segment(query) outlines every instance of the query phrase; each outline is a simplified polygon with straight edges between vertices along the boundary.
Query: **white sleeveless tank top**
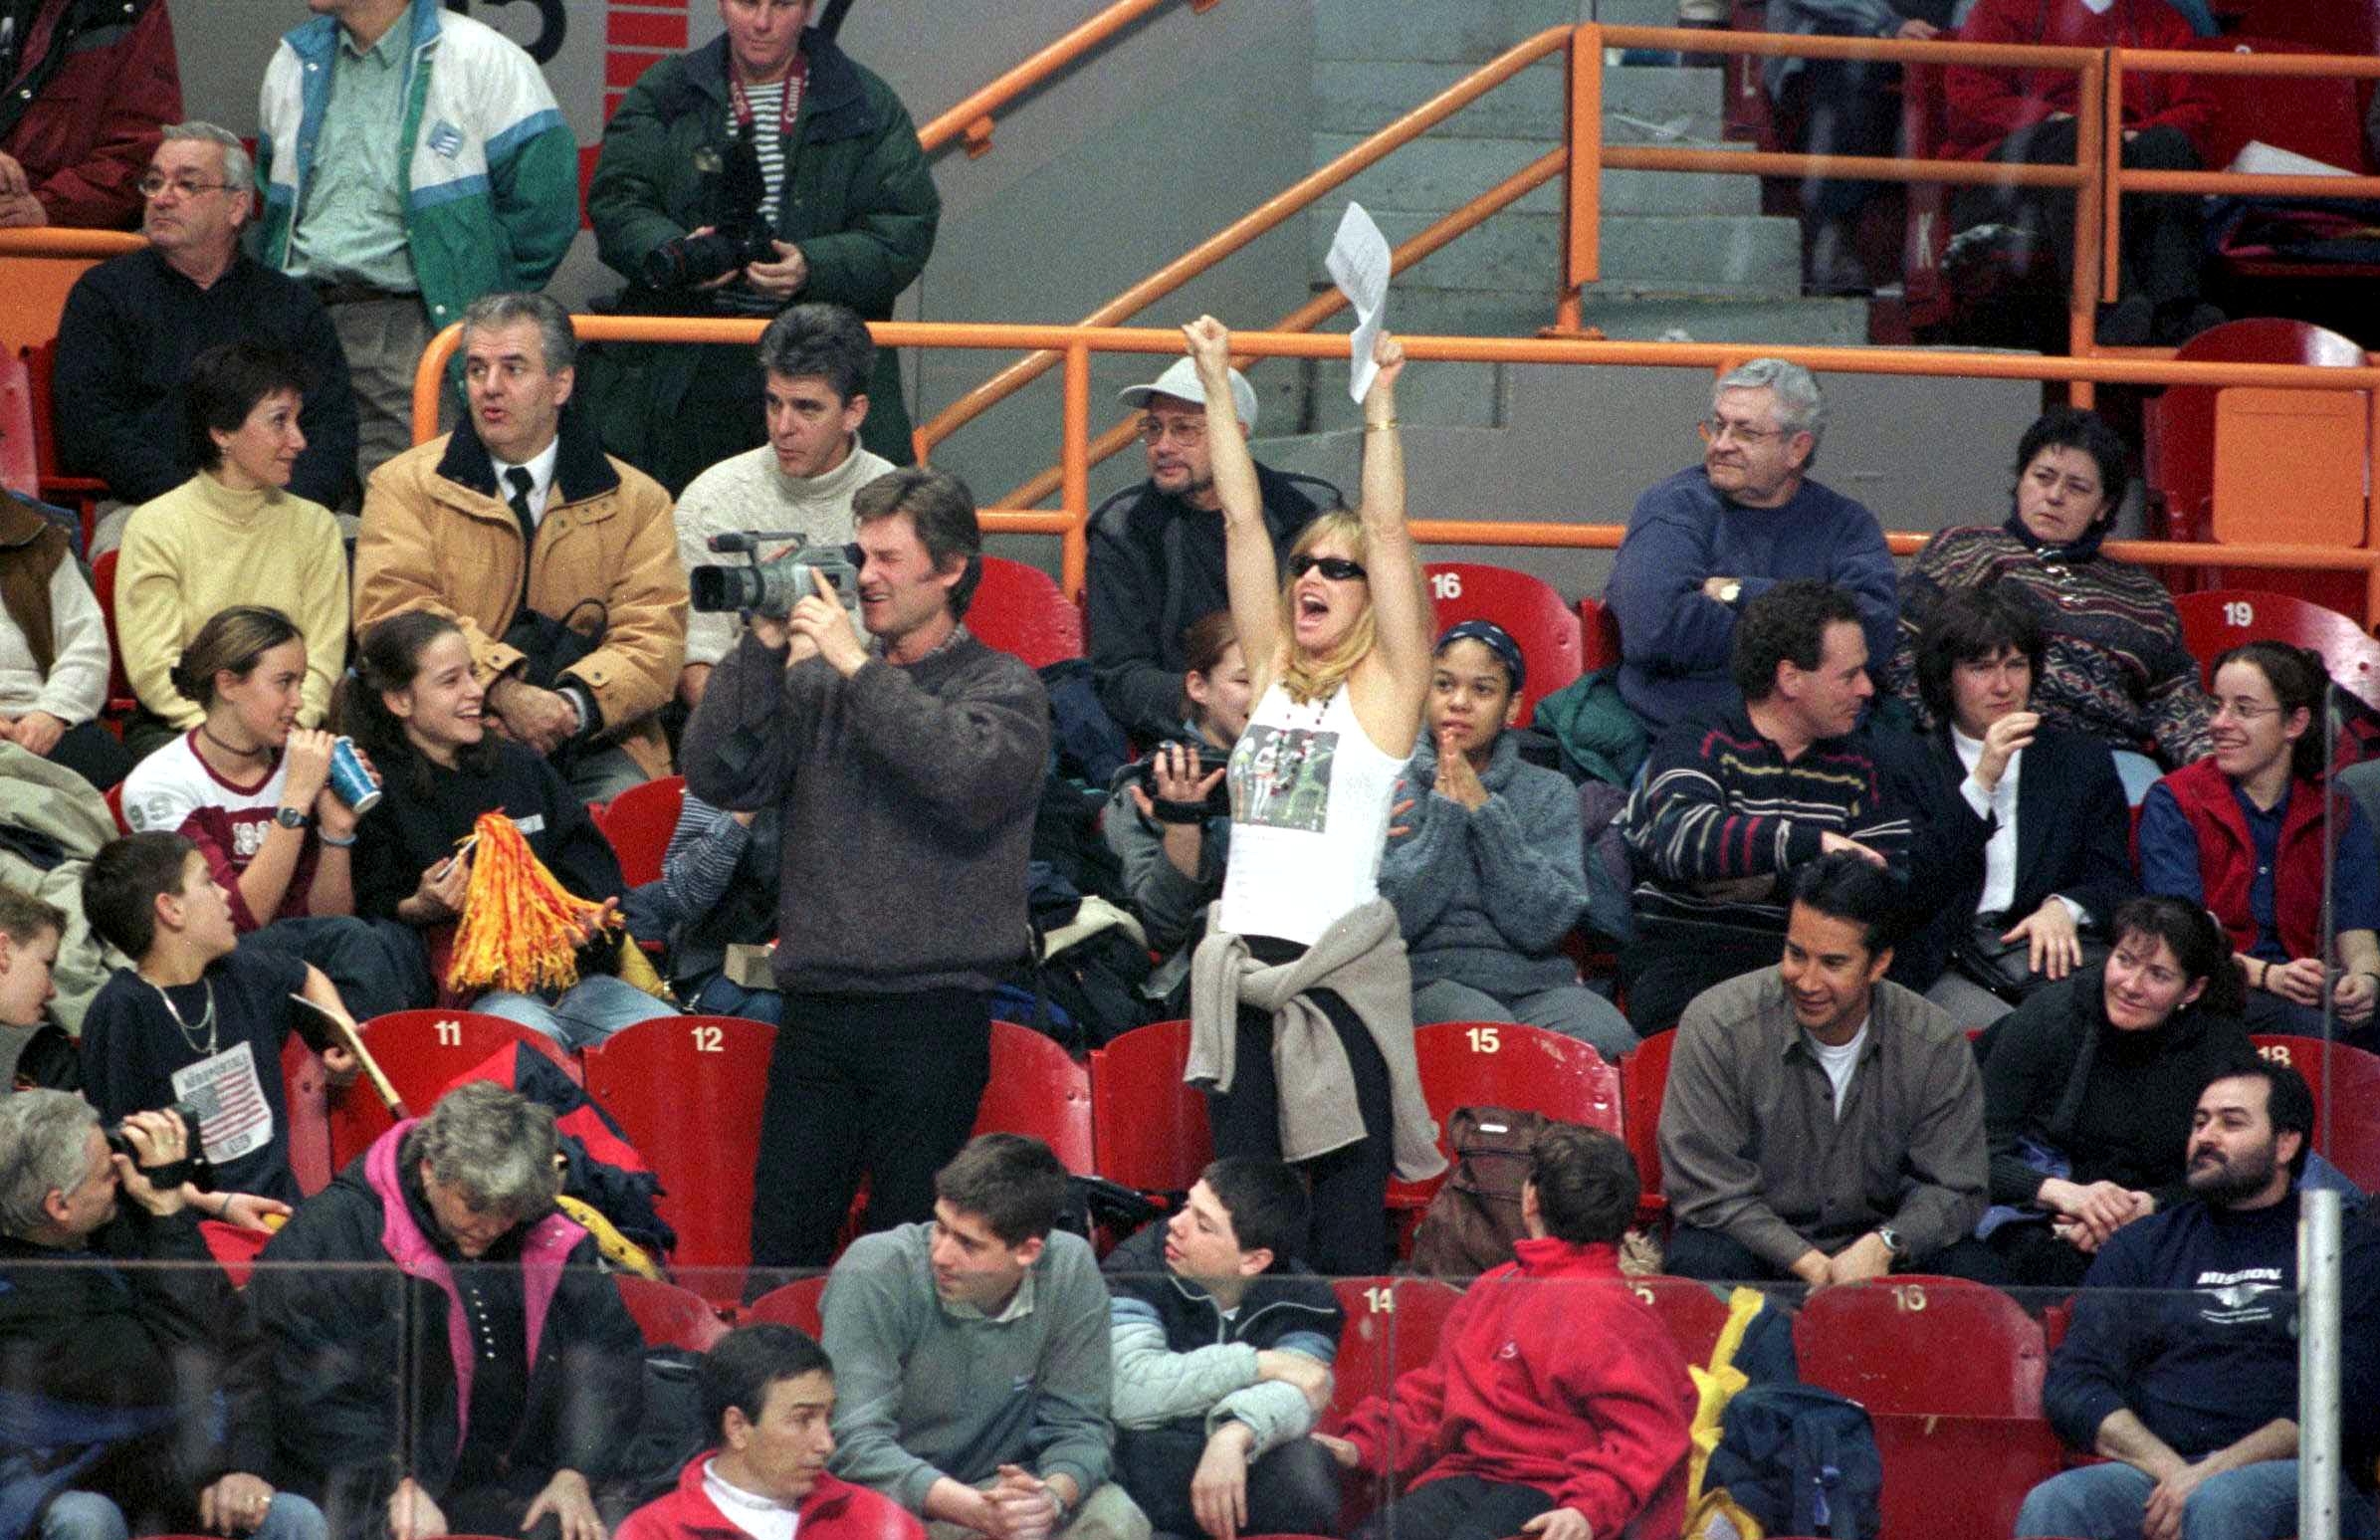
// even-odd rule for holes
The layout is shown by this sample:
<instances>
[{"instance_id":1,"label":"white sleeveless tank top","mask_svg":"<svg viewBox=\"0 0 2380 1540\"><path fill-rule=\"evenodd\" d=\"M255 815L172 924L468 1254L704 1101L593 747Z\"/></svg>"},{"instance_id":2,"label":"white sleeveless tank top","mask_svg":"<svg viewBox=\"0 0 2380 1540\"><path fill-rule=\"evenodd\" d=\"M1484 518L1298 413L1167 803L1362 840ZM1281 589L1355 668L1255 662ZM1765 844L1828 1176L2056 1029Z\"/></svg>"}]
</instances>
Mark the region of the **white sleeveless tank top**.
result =
<instances>
[{"instance_id":1,"label":"white sleeveless tank top","mask_svg":"<svg viewBox=\"0 0 2380 1540\"><path fill-rule=\"evenodd\" d=\"M1220 925L1232 934L1271 936L1310 946L1339 918L1379 897L1377 879L1396 786L1406 763L1378 749L1364 732L1344 684L1323 702L1297 706L1277 682L1267 689L1232 752L1227 774L1233 821L1220 910Z\"/></svg>"}]
</instances>

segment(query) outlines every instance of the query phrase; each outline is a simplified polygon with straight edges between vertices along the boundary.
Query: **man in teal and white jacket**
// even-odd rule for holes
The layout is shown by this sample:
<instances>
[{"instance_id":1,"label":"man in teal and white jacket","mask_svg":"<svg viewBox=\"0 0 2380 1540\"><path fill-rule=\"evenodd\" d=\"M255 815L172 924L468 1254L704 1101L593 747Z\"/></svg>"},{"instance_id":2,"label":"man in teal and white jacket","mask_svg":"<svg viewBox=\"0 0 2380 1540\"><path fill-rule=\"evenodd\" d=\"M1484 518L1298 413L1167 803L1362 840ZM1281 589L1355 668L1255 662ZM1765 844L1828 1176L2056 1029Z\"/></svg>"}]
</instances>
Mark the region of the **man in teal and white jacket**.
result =
<instances>
[{"instance_id":1,"label":"man in teal and white jacket","mask_svg":"<svg viewBox=\"0 0 2380 1540\"><path fill-rule=\"evenodd\" d=\"M413 371L428 340L484 293L541 289L563 258L577 229L576 145L548 86L526 51L481 22L444 10L438 0L307 0L316 16L284 37L263 78L256 162L264 213L255 235L260 259L311 284L328 307L349 364L359 411L359 481L411 443L410 410Z\"/></svg>"}]
</instances>

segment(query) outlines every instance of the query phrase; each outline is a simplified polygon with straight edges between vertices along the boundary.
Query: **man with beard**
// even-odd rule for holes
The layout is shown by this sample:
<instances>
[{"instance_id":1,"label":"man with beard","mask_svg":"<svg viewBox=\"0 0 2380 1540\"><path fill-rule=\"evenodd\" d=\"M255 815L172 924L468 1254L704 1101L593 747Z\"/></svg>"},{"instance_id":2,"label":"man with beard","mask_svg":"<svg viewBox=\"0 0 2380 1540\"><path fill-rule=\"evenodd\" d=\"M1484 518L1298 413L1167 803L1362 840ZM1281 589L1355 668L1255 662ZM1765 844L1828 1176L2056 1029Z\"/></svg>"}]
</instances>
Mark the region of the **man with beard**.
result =
<instances>
[{"instance_id":1,"label":"man with beard","mask_svg":"<svg viewBox=\"0 0 2380 1540\"><path fill-rule=\"evenodd\" d=\"M2295 1315L2298 1208L2294 1195L2307 1158L2314 1108L2307 1085L2294 1069L2248 1056L2220 1070L2201 1095L2194 1114L2186 1178L2193 1200L2122 1228L2104 1244L2077 1297L2071 1328L2053 1360L2044 1393L2046 1414L2068 1444L2107 1462L2061 1472L2029 1493L2016 1525L2017 1536L2088 1536L2098 1540L2272 1540L2297 1533L2298 1351ZM2380 1534L2370 1493L2342 1490L2339 1534L2361 1540Z\"/></svg>"}]
</instances>

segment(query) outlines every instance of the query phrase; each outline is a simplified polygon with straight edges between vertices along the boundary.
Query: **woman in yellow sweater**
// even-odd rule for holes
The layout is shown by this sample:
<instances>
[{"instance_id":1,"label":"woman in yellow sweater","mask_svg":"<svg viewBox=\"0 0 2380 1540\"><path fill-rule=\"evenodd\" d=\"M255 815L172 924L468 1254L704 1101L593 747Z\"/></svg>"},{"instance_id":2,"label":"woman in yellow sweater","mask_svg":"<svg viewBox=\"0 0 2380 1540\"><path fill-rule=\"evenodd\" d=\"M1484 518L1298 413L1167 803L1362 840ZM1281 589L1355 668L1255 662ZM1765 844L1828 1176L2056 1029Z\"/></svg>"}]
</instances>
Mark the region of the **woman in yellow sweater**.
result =
<instances>
[{"instance_id":1,"label":"woman in yellow sweater","mask_svg":"<svg viewBox=\"0 0 2380 1540\"><path fill-rule=\"evenodd\" d=\"M142 708L125 732L125 746L142 755L201 723L205 711L175 688L170 677L176 659L210 617L237 604L265 605L287 612L304 634L308 662L298 726L316 728L325 717L332 684L344 668L350 611L347 565L340 533L328 510L285 491L305 439L298 424L306 380L301 363L278 347L243 341L209 349L194 359L184 387L183 421L199 470L188 483L134 510L124 529L115 583L116 628L125 671Z\"/></svg>"}]
</instances>

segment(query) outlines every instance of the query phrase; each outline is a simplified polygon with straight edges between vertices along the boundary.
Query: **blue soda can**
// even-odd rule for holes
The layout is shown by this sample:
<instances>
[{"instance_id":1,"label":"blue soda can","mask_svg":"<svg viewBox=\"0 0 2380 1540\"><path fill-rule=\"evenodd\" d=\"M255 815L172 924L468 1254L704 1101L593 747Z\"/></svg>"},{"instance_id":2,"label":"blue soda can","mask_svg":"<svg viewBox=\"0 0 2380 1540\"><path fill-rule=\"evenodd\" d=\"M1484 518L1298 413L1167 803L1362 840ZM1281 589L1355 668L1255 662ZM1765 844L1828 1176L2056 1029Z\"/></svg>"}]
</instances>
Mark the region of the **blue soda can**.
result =
<instances>
[{"instance_id":1,"label":"blue soda can","mask_svg":"<svg viewBox=\"0 0 2380 1540\"><path fill-rule=\"evenodd\" d=\"M334 742L329 770L329 785L335 795L358 814L366 813L381 797L382 791L365 768L350 738L341 735Z\"/></svg>"}]
</instances>

